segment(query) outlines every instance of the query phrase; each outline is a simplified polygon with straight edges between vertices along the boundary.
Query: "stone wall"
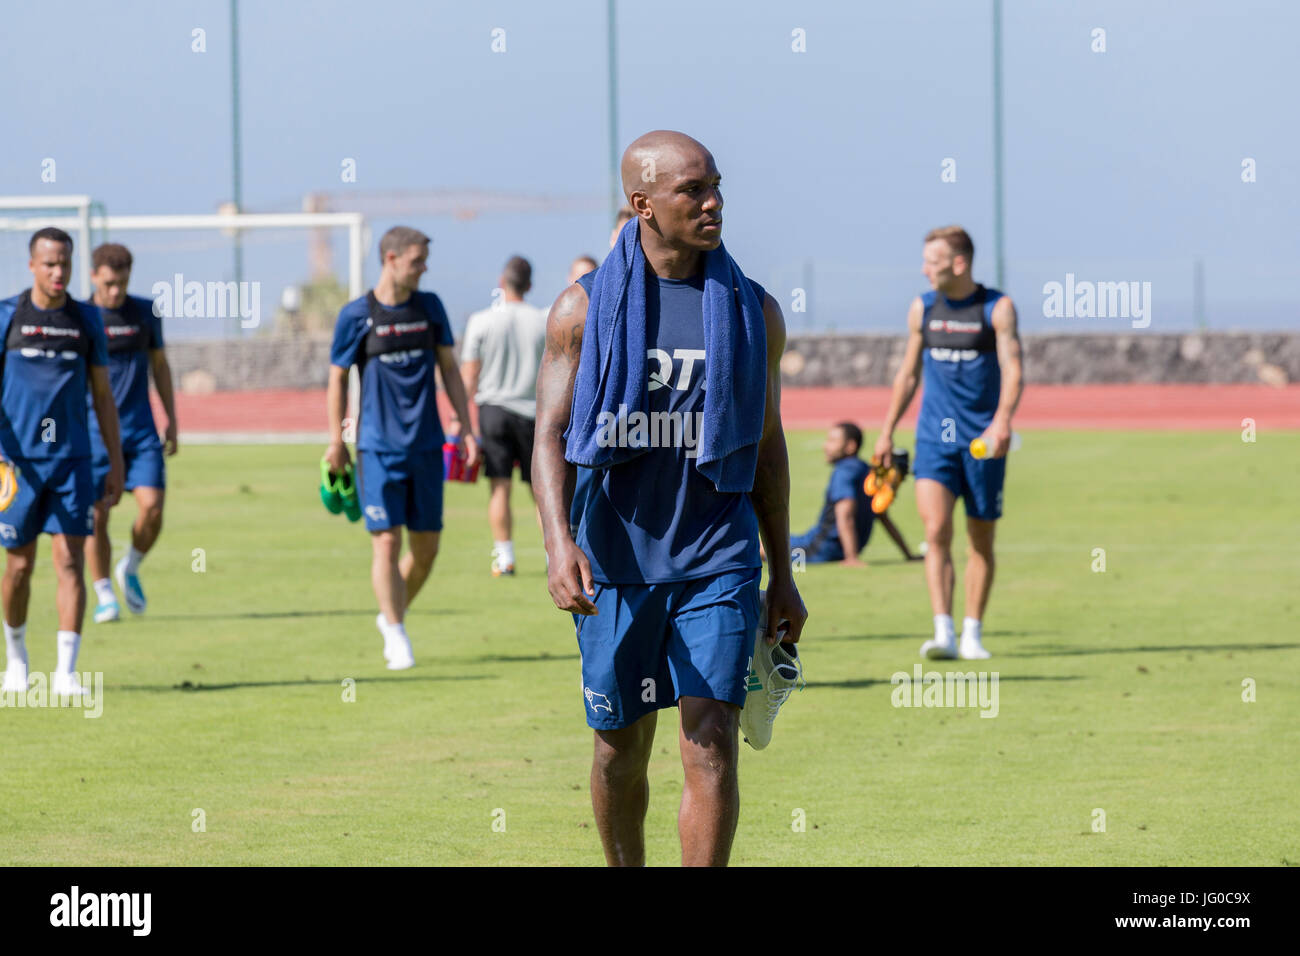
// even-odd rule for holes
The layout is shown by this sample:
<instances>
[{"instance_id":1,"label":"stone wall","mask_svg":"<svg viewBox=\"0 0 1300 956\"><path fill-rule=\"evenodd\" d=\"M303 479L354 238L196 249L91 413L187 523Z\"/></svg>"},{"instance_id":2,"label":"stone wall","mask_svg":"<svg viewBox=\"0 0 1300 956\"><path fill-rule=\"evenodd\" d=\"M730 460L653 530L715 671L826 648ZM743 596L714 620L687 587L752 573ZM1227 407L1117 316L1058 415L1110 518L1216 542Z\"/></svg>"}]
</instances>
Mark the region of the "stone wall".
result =
<instances>
[{"instance_id":1,"label":"stone wall","mask_svg":"<svg viewBox=\"0 0 1300 956\"><path fill-rule=\"evenodd\" d=\"M1036 335L1023 338L1025 370L1029 381L1040 383L1261 383L1280 385L1300 381L1300 333L1190 333L1184 334ZM188 393L269 388L324 388L329 364L330 336L304 336L170 343L167 348L177 387ZM830 334L792 336L782 363L786 386L858 386L889 385L901 361L905 339L900 336Z\"/></svg>"},{"instance_id":2,"label":"stone wall","mask_svg":"<svg viewBox=\"0 0 1300 956\"><path fill-rule=\"evenodd\" d=\"M1029 381L1047 384L1166 383L1262 383L1279 386L1300 380L1300 333L1189 333L1185 334L1035 335L1022 338L1025 374ZM859 386L890 385L903 357L904 337L860 335L810 335L790 337L782 363L784 383L790 386Z\"/></svg>"}]
</instances>

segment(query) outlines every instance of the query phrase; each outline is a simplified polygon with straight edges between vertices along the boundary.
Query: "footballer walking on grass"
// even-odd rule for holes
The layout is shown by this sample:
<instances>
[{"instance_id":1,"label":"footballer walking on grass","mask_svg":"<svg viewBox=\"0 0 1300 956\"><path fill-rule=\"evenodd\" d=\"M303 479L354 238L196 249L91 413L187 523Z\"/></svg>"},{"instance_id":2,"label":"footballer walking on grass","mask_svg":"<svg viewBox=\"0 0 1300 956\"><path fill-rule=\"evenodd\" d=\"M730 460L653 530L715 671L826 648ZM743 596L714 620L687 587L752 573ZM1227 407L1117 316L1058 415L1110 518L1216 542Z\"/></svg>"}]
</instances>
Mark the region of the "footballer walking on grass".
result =
<instances>
[{"instance_id":1,"label":"footballer walking on grass","mask_svg":"<svg viewBox=\"0 0 1300 956\"><path fill-rule=\"evenodd\" d=\"M33 287L0 303L0 541L7 551L3 585L3 608L7 664L3 686L4 693L25 693L28 686L28 657L25 641L26 621L39 534L48 533L57 577L57 664L50 689L56 696L79 696L85 693L75 671L85 610L84 547L93 529L96 492L92 476L91 444L86 395L90 393L109 463L102 490L104 507L112 507L121 495L124 471L116 409L107 368L108 358L103 332L96 317L66 293L73 252L73 239L60 229L46 228L34 233L29 246Z\"/></svg>"},{"instance_id":2,"label":"footballer walking on grass","mask_svg":"<svg viewBox=\"0 0 1300 956\"><path fill-rule=\"evenodd\" d=\"M108 529L110 507L102 495L109 468L109 456L95 416L90 419L94 485L97 499L94 534L89 555L91 578L97 601L94 617L96 624L120 620L120 610L110 577L111 568L130 612L144 614L147 601L139 578L140 563L156 542L161 530L165 489L164 456L177 453L177 424L171 374L164 347L161 318L155 315L150 300L127 294L133 260L128 248L118 244L104 244L95 249L92 258L94 292L90 309L99 315L107 346L109 376L119 420L125 475L125 490L133 492L138 508L127 553L114 568ZM160 441L149 398L149 378L151 371L167 420L164 438Z\"/></svg>"},{"instance_id":3,"label":"footballer walking on grass","mask_svg":"<svg viewBox=\"0 0 1300 956\"><path fill-rule=\"evenodd\" d=\"M776 302L743 274L722 245L720 176L710 151L683 133L655 131L636 139L622 157L622 182L633 213L603 265L558 296L550 314L539 386L534 478L548 556L548 588L556 606L573 614L582 661L582 700L595 737L591 787L597 825L609 865L645 864L644 822L649 798L648 766L660 709L677 705L685 780L678 821L683 865L726 865L740 812L737 772L740 728L757 750L768 744L776 711L799 678L797 643L807 616L786 560L772 563L765 607L761 606L759 537L770 554L789 555L789 468L779 409L779 361L785 345L784 319ZM764 611L774 626L756 639Z\"/></svg>"},{"instance_id":4,"label":"footballer walking on grass","mask_svg":"<svg viewBox=\"0 0 1300 956\"><path fill-rule=\"evenodd\" d=\"M325 455L326 466L334 477L352 473L352 465L342 432L347 403L347 379L350 367L357 364L361 381L355 480L348 488L356 496L372 539L372 584L380 610L377 620L388 669L399 670L414 666L413 650L404 625L407 610L432 571L442 527L444 465L442 454L444 433L437 409L435 369L441 372L446 392L461 422L469 423L465 390L455 361L449 318L438 295L417 290L421 275L426 271L430 239L415 229L400 226L390 229L380 241L381 276L373 290L343 307L339 314L332 347L327 396L330 442ZM469 468L478 460L478 444L467 425L463 436ZM407 532L409 551L402 556L403 527Z\"/></svg>"},{"instance_id":5,"label":"footballer walking on grass","mask_svg":"<svg viewBox=\"0 0 1300 956\"><path fill-rule=\"evenodd\" d=\"M503 295L489 308L470 315L462 345L461 379L477 407L481 449L490 490L488 517L494 540L491 569L494 577L515 575L515 554L512 533L511 488L513 471L517 462L521 481L531 489L531 467L535 429L537 375L545 337L546 312L523 301L531 286L532 267L526 259L514 255L505 265L497 286ZM458 435L462 422L449 423Z\"/></svg>"},{"instance_id":6,"label":"footballer walking on grass","mask_svg":"<svg viewBox=\"0 0 1300 956\"><path fill-rule=\"evenodd\" d=\"M972 281L973 242L963 228L952 226L928 232L923 249L923 271L933 290L912 301L907 318L909 331L904 356L894 382L890 408L875 447L876 459L888 466L893 455L893 429L909 405L924 374L924 391L917 425L915 467L917 507L926 533L925 571L934 619L934 638L923 643L921 654L929 659L985 659L991 656L982 644L982 622L994 575L994 532L1003 509L1003 489L1012 418L1022 392L1021 348L1014 305L1008 296ZM959 642L952 617L955 576L951 552L955 501L961 496L967 517L968 561L965 573L965 617Z\"/></svg>"}]
</instances>

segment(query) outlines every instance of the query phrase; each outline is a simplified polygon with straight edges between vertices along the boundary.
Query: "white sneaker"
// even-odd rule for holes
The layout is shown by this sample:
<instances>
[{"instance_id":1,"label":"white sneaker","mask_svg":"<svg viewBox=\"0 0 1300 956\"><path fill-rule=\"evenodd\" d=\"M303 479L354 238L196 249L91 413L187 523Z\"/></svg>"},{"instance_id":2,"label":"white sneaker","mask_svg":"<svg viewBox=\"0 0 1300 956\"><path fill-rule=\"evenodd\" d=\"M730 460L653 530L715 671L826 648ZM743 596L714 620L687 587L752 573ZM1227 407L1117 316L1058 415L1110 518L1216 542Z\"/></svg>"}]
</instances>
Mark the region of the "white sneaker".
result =
<instances>
[{"instance_id":1,"label":"white sneaker","mask_svg":"<svg viewBox=\"0 0 1300 956\"><path fill-rule=\"evenodd\" d=\"M387 666L388 670L402 670L412 668L415 663L409 638L404 634L400 634L392 639Z\"/></svg>"},{"instance_id":2,"label":"white sneaker","mask_svg":"<svg viewBox=\"0 0 1300 956\"><path fill-rule=\"evenodd\" d=\"M90 692L80 684L78 677L75 673L55 673L51 691L53 696L76 697L85 695Z\"/></svg>"},{"instance_id":3,"label":"white sneaker","mask_svg":"<svg viewBox=\"0 0 1300 956\"><path fill-rule=\"evenodd\" d=\"M8 663L1 692L6 693L25 693L28 689L28 668L25 662L14 660Z\"/></svg>"},{"instance_id":4,"label":"white sneaker","mask_svg":"<svg viewBox=\"0 0 1300 956\"><path fill-rule=\"evenodd\" d=\"M766 632L765 593L760 591L760 604L763 609L756 633L755 644L748 677L746 700L740 718L740 726L746 742L755 750L763 750L771 741L774 722L781 706L794 690L803 686L802 667L796 645L766 644Z\"/></svg>"},{"instance_id":5,"label":"white sneaker","mask_svg":"<svg viewBox=\"0 0 1300 956\"><path fill-rule=\"evenodd\" d=\"M923 658L932 659L952 659L957 657L957 645L955 639L943 640L938 637L925 642L921 647L920 654Z\"/></svg>"},{"instance_id":6,"label":"white sneaker","mask_svg":"<svg viewBox=\"0 0 1300 956\"><path fill-rule=\"evenodd\" d=\"M404 670L414 666L413 651L408 637L403 631L393 635L388 627L386 619L382 613L377 615L376 624L384 638L384 653L387 669L392 670Z\"/></svg>"},{"instance_id":7,"label":"white sneaker","mask_svg":"<svg viewBox=\"0 0 1300 956\"><path fill-rule=\"evenodd\" d=\"M139 615L145 612L147 605L138 574L128 572L129 559L125 556L115 565L115 577L129 611L133 614Z\"/></svg>"},{"instance_id":8,"label":"white sneaker","mask_svg":"<svg viewBox=\"0 0 1300 956\"><path fill-rule=\"evenodd\" d=\"M513 562L508 562L504 553L498 549L494 547L492 554L492 559L491 572L494 577L511 576L515 576L515 567Z\"/></svg>"},{"instance_id":9,"label":"white sneaker","mask_svg":"<svg viewBox=\"0 0 1300 956\"><path fill-rule=\"evenodd\" d=\"M384 642L383 655L386 663L391 659L390 643L386 626L386 619L381 611L376 618L376 625L380 632Z\"/></svg>"},{"instance_id":10,"label":"white sneaker","mask_svg":"<svg viewBox=\"0 0 1300 956\"><path fill-rule=\"evenodd\" d=\"M972 634L963 633L960 642L958 656L964 660L982 660L991 658L991 653L983 647L980 638Z\"/></svg>"},{"instance_id":11,"label":"white sneaker","mask_svg":"<svg viewBox=\"0 0 1300 956\"><path fill-rule=\"evenodd\" d=\"M118 603L115 598L106 603L101 602L97 606L95 610L93 619L95 623L102 623L115 622L120 620L120 609Z\"/></svg>"}]
</instances>

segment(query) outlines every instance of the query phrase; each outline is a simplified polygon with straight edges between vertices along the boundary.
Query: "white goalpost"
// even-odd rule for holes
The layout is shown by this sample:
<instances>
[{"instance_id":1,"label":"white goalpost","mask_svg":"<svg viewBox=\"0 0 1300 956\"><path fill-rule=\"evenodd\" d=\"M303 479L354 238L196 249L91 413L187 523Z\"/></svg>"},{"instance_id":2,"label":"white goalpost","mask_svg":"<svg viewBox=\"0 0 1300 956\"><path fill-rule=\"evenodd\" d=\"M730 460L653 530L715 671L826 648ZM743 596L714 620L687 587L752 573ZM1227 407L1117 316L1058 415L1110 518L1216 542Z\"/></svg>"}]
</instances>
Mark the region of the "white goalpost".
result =
<instances>
[{"instance_id":1,"label":"white goalpost","mask_svg":"<svg viewBox=\"0 0 1300 956\"><path fill-rule=\"evenodd\" d=\"M110 215L95 209L98 205L88 196L0 196L0 233L29 233L48 226L61 228L73 235L83 254L76 256L78 295L84 299L90 296L90 251L93 235L124 231L141 232L185 230L192 231L218 231L229 236L264 230L313 230L344 228L348 235L348 293L355 298L364 292L363 270L365 249L368 239L364 215L357 212L318 213L222 213L214 214Z\"/></svg>"},{"instance_id":2,"label":"white goalpost","mask_svg":"<svg viewBox=\"0 0 1300 956\"><path fill-rule=\"evenodd\" d=\"M30 233L46 226L56 226L73 235L80 250L89 250L92 240L91 226L92 208L95 204L91 197L83 195L39 196L0 196L0 232ZM78 295L85 300L90 294L90 262L88 254L76 258L77 269Z\"/></svg>"}]
</instances>

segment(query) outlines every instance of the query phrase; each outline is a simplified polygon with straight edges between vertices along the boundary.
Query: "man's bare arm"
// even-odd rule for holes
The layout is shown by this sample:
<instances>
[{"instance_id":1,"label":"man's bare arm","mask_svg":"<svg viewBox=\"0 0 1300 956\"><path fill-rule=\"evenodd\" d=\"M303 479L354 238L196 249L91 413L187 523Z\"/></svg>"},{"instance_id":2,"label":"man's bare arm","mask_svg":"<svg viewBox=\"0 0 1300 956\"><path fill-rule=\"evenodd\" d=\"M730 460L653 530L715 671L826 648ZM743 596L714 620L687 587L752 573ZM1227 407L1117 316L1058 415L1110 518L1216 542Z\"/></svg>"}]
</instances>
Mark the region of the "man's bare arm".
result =
<instances>
[{"instance_id":1,"label":"man's bare arm","mask_svg":"<svg viewBox=\"0 0 1300 956\"><path fill-rule=\"evenodd\" d=\"M760 535L765 552L769 557L769 582L767 591L768 643L775 643L778 638L795 644L799 639L807 614L794 582L790 560L789 499L790 482L788 456L780 409L780 361L785 349L786 331L781 309L771 295L766 295L763 305L767 345L767 382L763 433L759 445L755 475L750 497L758 522ZM778 633L784 623L784 634Z\"/></svg>"},{"instance_id":2,"label":"man's bare arm","mask_svg":"<svg viewBox=\"0 0 1300 956\"><path fill-rule=\"evenodd\" d=\"M170 456L176 453L178 445L178 426L175 407L172 376L165 349L151 349L150 360L155 386L168 421L164 434L165 453Z\"/></svg>"},{"instance_id":3,"label":"man's bare arm","mask_svg":"<svg viewBox=\"0 0 1300 956\"><path fill-rule=\"evenodd\" d=\"M851 566L863 564L858 558L859 548L855 523L857 503L853 498L845 498L834 503L834 514L844 555L843 563Z\"/></svg>"},{"instance_id":4,"label":"man's bare arm","mask_svg":"<svg viewBox=\"0 0 1300 956\"><path fill-rule=\"evenodd\" d=\"M466 467L472 469L478 460L479 452L476 439L473 433L469 414L467 393L451 346L437 345L436 358L446 392L460 423L460 436L465 446L466 454Z\"/></svg>"},{"instance_id":5,"label":"man's bare arm","mask_svg":"<svg viewBox=\"0 0 1300 956\"><path fill-rule=\"evenodd\" d=\"M589 560L572 539L569 518L576 479L576 467L565 459L564 433L569 425L575 381L581 357L588 300L587 293L576 283L558 295L547 320L546 341L537 379L537 410L532 468L533 489L543 528L544 541L548 557L548 589L557 608L585 615L596 614L596 607L588 598L595 595Z\"/></svg>"},{"instance_id":6,"label":"man's bare arm","mask_svg":"<svg viewBox=\"0 0 1300 956\"><path fill-rule=\"evenodd\" d=\"M342 474L351 459L343 438L343 424L347 403L347 389L349 369L330 364L327 383L327 413L329 433L330 438L325 457L333 474Z\"/></svg>"},{"instance_id":7,"label":"man's bare arm","mask_svg":"<svg viewBox=\"0 0 1300 956\"><path fill-rule=\"evenodd\" d=\"M907 319L909 332L903 358L895 377L889 410L874 449L874 456L887 467L892 462L893 431L910 404L920 383L923 345L922 334L922 322L924 314L924 304L918 296L910 306Z\"/></svg>"},{"instance_id":8,"label":"man's bare arm","mask_svg":"<svg viewBox=\"0 0 1300 956\"><path fill-rule=\"evenodd\" d=\"M1001 372L1001 388L998 407L991 424L982 436L992 458L1002 458L1010 448L1011 420L1020 400L1023 390L1022 347L1018 334L1017 314L1011 299L1005 296L994 305L991 317L991 323L994 329L999 363Z\"/></svg>"},{"instance_id":9,"label":"man's bare arm","mask_svg":"<svg viewBox=\"0 0 1300 956\"><path fill-rule=\"evenodd\" d=\"M118 503L124 487L124 463L120 439L120 425L116 404L113 397L107 366L90 365L88 371L93 406L104 445L109 454L110 470L105 482L104 499L110 508Z\"/></svg>"},{"instance_id":10,"label":"man's bare arm","mask_svg":"<svg viewBox=\"0 0 1300 956\"><path fill-rule=\"evenodd\" d=\"M478 381L482 364L480 360L472 359L462 361L460 365L460 372L472 415L474 411L474 398L478 389ZM472 431L476 423L472 419L463 423L459 421L452 424L464 427L469 427Z\"/></svg>"}]
</instances>

